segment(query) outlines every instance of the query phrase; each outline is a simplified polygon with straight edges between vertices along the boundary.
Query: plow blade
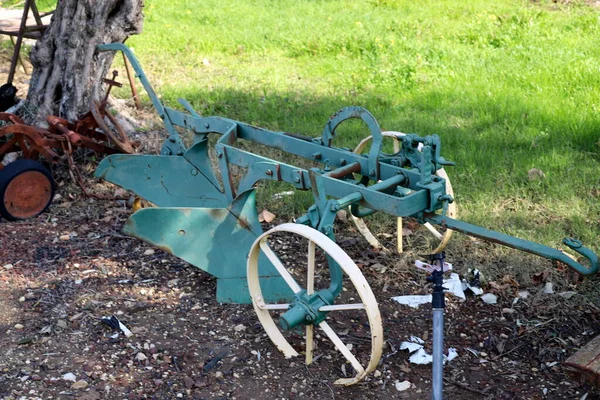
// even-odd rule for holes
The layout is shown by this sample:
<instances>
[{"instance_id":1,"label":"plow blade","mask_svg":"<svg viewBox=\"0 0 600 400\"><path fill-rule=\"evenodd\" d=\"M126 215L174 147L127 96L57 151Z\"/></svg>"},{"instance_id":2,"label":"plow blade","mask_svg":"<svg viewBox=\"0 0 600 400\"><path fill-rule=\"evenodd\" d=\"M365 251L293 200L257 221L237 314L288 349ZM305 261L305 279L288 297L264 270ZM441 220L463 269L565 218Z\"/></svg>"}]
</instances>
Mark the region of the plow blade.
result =
<instances>
[{"instance_id":1,"label":"plow blade","mask_svg":"<svg viewBox=\"0 0 600 400\"><path fill-rule=\"evenodd\" d=\"M229 204L223 193L207 175L212 176L212 171L202 171L183 157L148 155L112 155L103 159L96 171L95 176L101 178L124 188L160 207L196 207L225 208Z\"/></svg>"},{"instance_id":2,"label":"plow blade","mask_svg":"<svg viewBox=\"0 0 600 400\"><path fill-rule=\"evenodd\" d=\"M254 190L249 190L240 195L226 208L165 208L161 207L142 209L131 216L123 230L125 234L141 239L188 262L218 278L217 285L217 301L228 303L251 303L246 280L246 258L253 242L263 232L257 217ZM270 301L275 301L292 298L293 294L267 258L262 256L259 273L266 287L264 295Z\"/></svg>"}]
</instances>

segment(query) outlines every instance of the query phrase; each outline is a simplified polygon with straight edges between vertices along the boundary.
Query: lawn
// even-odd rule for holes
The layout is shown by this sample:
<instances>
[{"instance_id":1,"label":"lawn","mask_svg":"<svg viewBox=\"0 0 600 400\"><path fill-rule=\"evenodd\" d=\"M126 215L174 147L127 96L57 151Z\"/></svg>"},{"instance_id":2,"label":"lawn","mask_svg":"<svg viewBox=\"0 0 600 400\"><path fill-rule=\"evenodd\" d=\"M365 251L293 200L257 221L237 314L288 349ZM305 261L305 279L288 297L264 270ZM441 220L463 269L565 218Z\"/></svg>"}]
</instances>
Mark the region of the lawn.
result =
<instances>
[{"instance_id":1,"label":"lawn","mask_svg":"<svg viewBox=\"0 0 600 400\"><path fill-rule=\"evenodd\" d=\"M319 135L329 115L345 105L360 105L372 111L384 129L441 136L444 156L458 164L449 171L463 219L556 246L563 235L576 235L597 250L600 221L600 129L600 90L600 30L598 9L582 4L559 5L548 2L510 1L307 1L146 1L144 33L129 41L165 102L175 106L177 97L186 97L203 115L221 115L273 129ZM367 133L361 124L349 124L339 133L339 145L353 147ZM545 178L530 181L527 174L533 167L542 171Z\"/></svg>"},{"instance_id":2,"label":"lawn","mask_svg":"<svg viewBox=\"0 0 600 400\"><path fill-rule=\"evenodd\" d=\"M600 106L600 26L598 9L576 1L564 4L542 1L396 1L388 0L332 1L300 0L168 1L146 0L143 34L130 38L127 43L132 46L163 101L176 108L178 96L187 98L202 115L220 115L276 130L284 130L318 136L331 113L346 105L362 105L374 114L383 128L425 135L436 133L443 139L442 155L458 164L448 170L456 193L461 219L558 247L561 237L574 234L597 251L600 222L600 118L597 111ZM359 122L340 127L337 144L353 148L368 132ZM270 205L278 213L299 214L310 204L310 195ZM533 167L543 172L543 178L530 180L527 174Z\"/></svg>"}]
</instances>

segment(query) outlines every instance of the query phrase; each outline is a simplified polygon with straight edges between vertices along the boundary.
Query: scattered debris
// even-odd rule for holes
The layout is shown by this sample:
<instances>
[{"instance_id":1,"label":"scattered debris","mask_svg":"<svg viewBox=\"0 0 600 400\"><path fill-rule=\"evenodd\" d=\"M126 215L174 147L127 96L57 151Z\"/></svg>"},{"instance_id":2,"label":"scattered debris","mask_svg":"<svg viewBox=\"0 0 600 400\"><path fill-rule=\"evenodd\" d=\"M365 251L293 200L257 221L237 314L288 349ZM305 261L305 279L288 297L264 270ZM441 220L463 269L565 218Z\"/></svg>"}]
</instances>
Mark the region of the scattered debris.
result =
<instances>
[{"instance_id":1,"label":"scattered debris","mask_svg":"<svg viewBox=\"0 0 600 400\"><path fill-rule=\"evenodd\" d=\"M276 215L272 213L265 209L259 213L258 218L259 222L263 222L270 223L275 219Z\"/></svg>"},{"instance_id":2,"label":"scattered debris","mask_svg":"<svg viewBox=\"0 0 600 400\"><path fill-rule=\"evenodd\" d=\"M424 365L432 363L433 359L432 355L427 353L424 348L424 341L420 338L415 336L411 336L410 340L402 342L400 346L400 350L407 350L412 354L409 360L412 364ZM445 363L454 359L458 356L458 351L454 348L448 348L448 356L444 355L444 363Z\"/></svg>"},{"instance_id":3,"label":"scattered debris","mask_svg":"<svg viewBox=\"0 0 600 400\"><path fill-rule=\"evenodd\" d=\"M491 293L485 293L480 297L483 302L487 304L497 304L497 296Z\"/></svg>"},{"instance_id":4,"label":"scattered debris","mask_svg":"<svg viewBox=\"0 0 600 400\"><path fill-rule=\"evenodd\" d=\"M126 337L130 337L134 334L114 315L110 317L104 317L100 320L109 326L114 329L118 329L122 331L125 335Z\"/></svg>"},{"instance_id":5,"label":"scattered debris","mask_svg":"<svg viewBox=\"0 0 600 400\"><path fill-rule=\"evenodd\" d=\"M431 294L427 295L411 295L397 296L390 298L400 304L409 306L413 308L417 308L423 304L431 304L432 300L432 295Z\"/></svg>"}]
</instances>

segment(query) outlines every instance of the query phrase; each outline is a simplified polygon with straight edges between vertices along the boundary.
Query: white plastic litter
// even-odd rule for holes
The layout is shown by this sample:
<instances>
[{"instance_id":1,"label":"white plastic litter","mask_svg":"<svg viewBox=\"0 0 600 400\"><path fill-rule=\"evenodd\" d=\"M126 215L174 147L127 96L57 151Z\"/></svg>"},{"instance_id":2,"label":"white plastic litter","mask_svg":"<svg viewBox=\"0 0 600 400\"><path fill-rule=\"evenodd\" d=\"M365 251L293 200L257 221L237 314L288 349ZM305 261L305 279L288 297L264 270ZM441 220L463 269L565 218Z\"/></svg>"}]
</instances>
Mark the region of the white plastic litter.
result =
<instances>
[{"instance_id":1,"label":"white plastic litter","mask_svg":"<svg viewBox=\"0 0 600 400\"><path fill-rule=\"evenodd\" d=\"M458 274L452 273L448 279L444 279L444 287L448 289L446 292L454 295L458 297L464 301L466 297L463 290L463 285Z\"/></svg>"},{"instance_id":2,"label":"white plastic litter","mask_svg":"<svg viewBox=\"0 0 600 400\"><path fill-rule=\"evenodd\" d=\"M391 298L400 304L409 306L413 308L417 308L423 304L430 304L432 301L432 295L407 295L403 296L396 296Z\"/></svg>"},{"instance_id":3,"label":"white plastic litter","mask_svg":"<svg viewBox=\"0 0 600 400\"><path fill-rule=\"evenodd\" d=\"M577 292L573 291L568 291L564 292L560 292L559 295L564 298L568 300L577 294Z\"/></svg>"},{"instance_id":4,"label":"white plastic litter","mask_svg":"<svg viewBox=\"0 0 600 400\"><path fill-rule=\"evenodd\" d=\"M553 288L553 283L551 282L546 282L544 287L543 292L547 294L552 294L554 293Z\"/></svg>"},{"instance_id":5,"label":"white plastic litter","mask_svg":"<svg viewBox=\"0 0 600 400\"><path fill-rule=\"evenodd\" d=\"M491 293L487 293L483 295L482 294L481 299L487 304L496 304L497 302L497 296Z\"/></svg>"},{"instance_id":6,"label":"white plastic litter","mask_svg":"<svg viewBox=\"0 0 600 400\"><path fill-rule=\"evenodd\" d=\"M432 295L405 295L401 296L396 296L391 298L400 304L409 306L413 308L417 308L423 304L430 304L432 300ZM466 297L462 288L462 283L458 274L452 273L448 279L444 279L444 288L449 289L444 292L449 293L454 295L464 301Z\"/></svg>"},{"instance_id":7,"label":"white plastic litter","mask_svg":"<svg viewBox=\"0 0 600 400\"><path fill-rule=\"evenodd\" d=\"M411 336L409 341L402 342L400 346L400 350L408 350L409 353L413 353L409 359L411 363L420 365L424 365L432 363L433 359L431 355L426 352L423 346L424 342L423 340L415 336ZM444 363L452 360L458 356L458 351L454 348L448 348L448 356L444 355Z\"/></svg>"},{"instance_id":8,"label":"white plastic litter","mask_svg":"<svg viewBox=\"0 0 600 400\"><path fill-rule=\"evenodd\" d=\"M409 359L411 363L420 365L424 365L432 363L433 357L432 359L432 355L428 354L422 347L414 353Z\"/></svg>"}]
</instances>

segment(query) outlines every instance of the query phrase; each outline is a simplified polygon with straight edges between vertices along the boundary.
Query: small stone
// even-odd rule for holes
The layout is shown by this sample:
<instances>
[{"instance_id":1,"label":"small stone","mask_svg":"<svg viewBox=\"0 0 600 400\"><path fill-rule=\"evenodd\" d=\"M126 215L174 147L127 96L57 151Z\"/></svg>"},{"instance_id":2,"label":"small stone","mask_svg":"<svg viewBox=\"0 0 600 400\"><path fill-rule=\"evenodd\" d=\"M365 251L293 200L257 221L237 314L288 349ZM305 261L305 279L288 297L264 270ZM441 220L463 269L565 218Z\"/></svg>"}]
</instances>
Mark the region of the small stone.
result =
<instances>
[{"instance_id":1,"label":"small stone","mask_svg":"<svg viewBox=\"0 0 600 400\"><path fill-rule=\"evenodd\" d=\"M32 381L40 381L42 380L41 376L37 375L32 375L31 377Z\"/></svg>"},{"instance_id":2,"label":"small stone","mask_svg":"<svg viewBox=\"0 0 600 400\"><path fill-rule=\"evenodd\" d=\"M408 381L406 380L402 382L397 381L395 382L395 386L396 390L401 392L410 389L411 385L412 384Z\"/></svg>"},{"instance_id":3,"label":"small stone","mask_svg":"<svg viewBox=\"0 0 600 400\"><path fill-rule=\"evenodd\" d=\"M4 269L9 270L14 268L14 265L12 264L7 264L3 266Z\"/></svg>"},{"instance_id":4,"label":"small stone","mask_svg":"<svg viewBox=\"0 0 600 400\"><path fill-rule=\"evenodd\" d=\"M59 328L63 329L67 329L68 325L66 321L61 319L59 320L58 320L56 324Z\"/></svg>"},{"instance_id":5,"label":"small stone","mask_svg":"<svg viewBox=\"0 0 600 400\"><path fill-rule=\"evenodd\" d=\"M184 384L186 388L190 388L194 387L195 383L195 382L191 377L187 376L185 376L184 379Z\"/></svg>"},{"instance_id":6,"label":"small stone","mask_svg":"<svg viewBox=\"0 0 600 400\"><path fill-rule=\"evenodd\" d=\"M167 286L171 288L177 286L179 281L179 279L172 279L167 282Z\"/></svg>"},{"instance_id":7,"label":"small stone","mask_svg":"<svg viewBox=\"0 0 600 400\"><path fill-rule=\"evenodd\" d=\"M71 236L67 234L68 235L63 235L59 236L59 240L63 241L67 241L71 239Z\"/></svg>"},{"instance_id":8,"label":"small stone","mask_svg":"<svg viewBox=\"0 0 600 400\"><path fill-rule=\"evenodd\" d=\"M154 249L147 249L143 254L147 256L152 255L155 253Z\"/></svg>"},{"instance_id":9,"label":"small stone","mask_svg":"<svg viewBox=\"0 0 600 400\"><path fill-rule=\"evenodd\" d=\"M144 361L148 358L147 357L144 353L140 352L135 356L136 360L140 361Z\"/></svg>"},{"instance_id":10,"label":"small stone","mask_svg":"<svg viewBox=\"0 0 600 400\"><path fill-rule=\"evenodd\" d=\"M18 330L22 330L24 329L24 325L20 324L15 324L14 327L14 329Z\"/></svg>"},{"instance_id":11,"label":"small stone","mask_svg":"<svg viewBox=\"0 0 600 400\"><path fill-rule=\"evenodd\" d=\"M221 371L217 371L215 374L216 379L217 378L221 378L223 377L223 373Z\"/></svg>"},{"instance_id":12,"label":"small stone","mask_svg":"<svg viewBox=\"0 0 600 400\"><path fill-rule=\"evenodd\" d=\"M234 326L234 331L239 332L246 330L246 326L242 324L241 324Z\"/></svg>"},{"instance_id":13,"label":"small stone","mask_svg":"<svg viewBox=\"0 0 600 400\"><path fill-rule=\"evenodd\" d=\"M76 376L72 373L65 373L62 378L63 380L75 382L76 380Z\"/></svg>"},{"instance_id":14,"label":"small stone","mask_svg":"<svg viewBox=\"0 0 600 400\"><path fill-rule=\"evenodd\" d=\"M25 296L21 296L23 297L20 297L18 301L21 302L25 302L26 299Z\"/></svg>"},{"instance_id":15,"label":"small stone","mask_svg":"<svg viewBox=\"0 0 600 400\"><path fill-rule=\"evenodd\" d=\"M376 370L374 373L374 377L379 377L383 374L378 370Z\"/></svg>"},{"instance_id":16,"label":"small stone","mask_svg":"<svg viewBox=\"0 0 600 400\"><path fill-rule=\"evenodd\" d=\"M89 382L82 380L79 381L75 382L71 385L71 389L83 389L87 388Z\"/></svg>"}]
</instances>

